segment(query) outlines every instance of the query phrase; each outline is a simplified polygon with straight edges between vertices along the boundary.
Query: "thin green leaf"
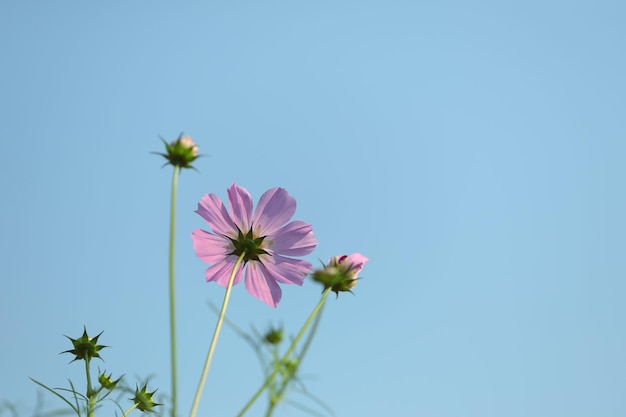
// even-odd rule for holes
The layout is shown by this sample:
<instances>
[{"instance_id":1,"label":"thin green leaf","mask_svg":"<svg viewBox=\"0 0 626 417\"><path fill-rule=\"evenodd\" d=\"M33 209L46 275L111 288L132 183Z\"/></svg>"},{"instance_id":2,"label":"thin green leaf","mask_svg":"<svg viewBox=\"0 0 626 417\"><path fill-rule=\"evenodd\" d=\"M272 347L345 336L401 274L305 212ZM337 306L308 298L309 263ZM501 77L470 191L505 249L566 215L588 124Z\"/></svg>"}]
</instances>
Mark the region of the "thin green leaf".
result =
<instances>
[{"instance_id":1,"label":"thin green leaf","mask_svg":"<svg viewBox=\"0 0 626 417\"><path fill-rule=\"evenodd\" d=\"M77 395L78 394L74 387L74 386L71 380L68 379L68 381L72 390L72 391L74 394L74 398L76 403L76 407L78 410L78 417L82 416L81 415L79 403ZM87 398L81 394L80 395L85 398Z\"/></svg>"},{"instance_id":2,"label":"thin green leaf","mask_svg":"<svg viewBox=\"0 0 626 417\"><path fill-rule=\"evenodd\" d=\"M112 402L119 408L120 412L121 410L121 415L123 415L124 414L124 410L121 406L116 400L110 399L108 400ZM115 415L117 416L117 410Z\"/></svg>"},{"instance_id":3,"label":"thin green leaf","mask_svg":"<svg viewBox=\"0 0 626 417\"><path fill-rule=\"evenodd\" d=\"M87 397L81 393L77 392L72 389L64 388L53 388L56 390L69 392L75 395L76 397L76 395L80 396L83 400L87 400Z\"/></svg>"},{"instance_id":4,"label":"thin green leaf","mask_svg":"<svg viewBox=\"0 0 626 417\"><path fill-rule=\"evenodd\" d=\"M77 408L70 402L64 397L58 393L54 390L48 387L42 383L38 381L33 378L29 377L31 380L43 388L47 390L61 399L69 405L77 414L80 417L80 412L78 408Z\"/></svg>"}]
</instances>

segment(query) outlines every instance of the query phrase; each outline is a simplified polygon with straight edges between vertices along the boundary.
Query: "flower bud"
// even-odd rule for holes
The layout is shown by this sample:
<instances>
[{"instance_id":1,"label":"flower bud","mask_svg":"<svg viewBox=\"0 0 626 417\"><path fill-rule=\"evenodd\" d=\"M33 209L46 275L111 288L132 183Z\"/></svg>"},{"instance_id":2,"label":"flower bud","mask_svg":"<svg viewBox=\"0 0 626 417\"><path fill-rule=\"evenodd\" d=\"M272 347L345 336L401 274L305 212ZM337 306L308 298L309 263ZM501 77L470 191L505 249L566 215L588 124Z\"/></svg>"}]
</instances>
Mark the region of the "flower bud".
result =
<instances>
[{"instance_id":1,"label":"flower bud","mask_svg":"<svg viewBox=\"0 0 626 417\"><path fill-rule=\"evenodd\" d=\"M166 165L169 164L182 168L194 168L191 164L194 160L198 158L198 147L189 136L182 136L182 133L178 138L170 143L161 138L166 148L166 153L156 153L167 159Z\"/></svg>"},{"instance_id":2,"label":"flower bud","mask_svg":"<svg viewBox=\"0 0 626 417\"><path fill-rule=\"evenodd\" d=\"M287 375L291 375L295 374L299 364L299 362L298 358L291 358L284 363L284 368L285 372Z\"/></svg>"},{"instance_id":3,"label":"flower bud","mask_svg":"<svg viewBox=\"0 0 626 417\"><path fill-rule=\"evenodd\" d=\"M103 348L108 346L98 345L97 343L98 339L103 332L94 337L89 337L86 331L86 327L84 327L84 332L82 336L77 339L73 339L67 336L66 337L71 340L73 345L74 349L61 352L64 353L70 353L76 356L71 362L78 360L84 360L88 361L92 358L101 358L98 352Z\"/></svg>"},{"instance_id":4,"label":"flower bud","mask_svg":"<svg viewBox=\"0 0 626 417\"><path fill-rule=\"evenodd\" d=\"M106 371L99 374L98 379L99 382L102 387L108 390L113 390L117 384L122 378L124 376L122 376L116 380L112 380L112 373L107 376Z\"/></svg>"},{"instance_id":5,"label":"flower bud","mask_svg":"<svg viewBox=\"0 0 626 417\"><path fill-rule=\"evenodd\" d=\"M141 411L148 412L154 412L153 408L162 405L158 403L154 402L153 397L154 393L158 390L151 392L147 392L147 381L141 389L137 387L135 392L135 396L131 400L137 405L137 409Z\"/></svg>"},{"instance_id":6,"label":"flower bud","mask_svg":"<svg viewBox=\"0 0 626 417\"><path fill-rule=\"evenodd\" d=\"M280 343L283 339L283 330L284 329L281 328L277 329L271 329L264 334L263 339L266 343L273 345L276 345Z\"/></svg>"},{"instance_id":7,"label":"flower bud","mask_svg":"<svg viewBox=\"0 0 626 417\"><path fill-rule=\"evenodd\" d=\"M358 253L354 253L349 255L336 256L330 259L328 263L324 268L314 271L312 278L314 281L322 283L326 289L329 288L338 295L338 292L343 291L351 292L351 290L356 284L358 278L358 274L369 259Z\"/></svg>"}]
</instances>

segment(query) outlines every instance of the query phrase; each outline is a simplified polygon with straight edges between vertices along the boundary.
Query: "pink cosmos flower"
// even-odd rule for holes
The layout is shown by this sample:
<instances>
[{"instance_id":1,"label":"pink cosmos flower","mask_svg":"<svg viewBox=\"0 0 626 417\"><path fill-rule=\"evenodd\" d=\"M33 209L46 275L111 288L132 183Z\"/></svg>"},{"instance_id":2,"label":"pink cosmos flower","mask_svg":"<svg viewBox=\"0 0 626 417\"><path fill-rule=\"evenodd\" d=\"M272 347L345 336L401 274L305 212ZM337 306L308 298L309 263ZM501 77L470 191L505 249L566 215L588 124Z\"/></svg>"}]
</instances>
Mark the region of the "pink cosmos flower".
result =
<instances>
[{"instance_id":1,"label":"pink cosmos flower","mask_svg":"<svg viewBox=\"0 0 626 417\"><path fill-rule=\"evenodd\" d=\"M310 225L301 221L289 221L296 211L296 200L282 188L272 188L262 195L254 212L252 199L247 190L233 183L228 190L230 213L216 194L205 195L200 201L196 212L205 219L211 228L212 232L196 229L192 233L193 246L197 256L205 262L212 264L205 272L207 282L213 281L226 288L234 266L239 256L244 253L243 264L237 271L233 285L239 283L245 274L245 287L250 294L275 308L281 299L282 291L277 283L302 285L304 279L312 269L312 265L305 260L292 258L292 256L303 256L311 253L317 244Z\"/></svg>"}]
</instances>

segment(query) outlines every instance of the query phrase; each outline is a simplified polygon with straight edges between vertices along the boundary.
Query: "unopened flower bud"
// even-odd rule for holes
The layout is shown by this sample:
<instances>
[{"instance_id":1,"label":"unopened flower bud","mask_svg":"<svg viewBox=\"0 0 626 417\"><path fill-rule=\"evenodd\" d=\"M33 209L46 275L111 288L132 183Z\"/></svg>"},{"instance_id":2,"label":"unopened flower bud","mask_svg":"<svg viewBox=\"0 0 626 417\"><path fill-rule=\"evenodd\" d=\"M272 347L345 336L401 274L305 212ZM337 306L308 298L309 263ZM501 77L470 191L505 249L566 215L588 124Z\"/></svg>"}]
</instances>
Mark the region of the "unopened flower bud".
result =
<instances>
[{"instance_id":1,"label":"unopened flower bud","mask_svg":"<svg viewBox=\"0 0 626 417\"><path fill-rule=\"evenodd\" d=\"M108 375L106 375L106 371L99 374L98 379L99 382L102 387L108 390L113 390L117 384L122 378L123 376L114 381L112 378L112 373Z\"/></svg>"},{"instance_id":2,"label":"unopened flower bud","mask_svg":"<svg viewBox=\"0 0 626 417\"><path fill-rule=\"evenodd\" d=\"M151 393L147 391L147 382L140 390L137 386L135 393L135 396L131 400L137 405L137 409L141 411L148 412L154 412L153 408L162 405L154 401L153 396L156 390Z\"/></svg>"},{"instance_id":3,"label":"unopened flower bud","mask_svg":"<svg viewBox=\"0 0 626 417\"><path fill-rule=\"evenodd\" d=\"M98 352L108 346L98 345L97 342L102 332L94 337L89 337L86 331L86 327L84 327L84 333L79 339L73 339L67 336L66 337L72 341L74 349L61 352L64 353L70 353L75 355L75 357L71 362L78 360L84 360L88 361L92 358L101 358Z\"/></svg>"},{"instance_id":4,"label":"unopened flower bud","mask_svg":"<svg viewBox=\"0 0 626 417\"><path fill-rule=\"evenodd\" d=\"M326 266L313 272L312 279L323 284L325 288L329 288L338 295L339 291L350 291L355 286L358 278L358 274L369 259L358 253L352 253L354 254L338 256L331 258Z\"/></svg>"},{"instance_id":5,"label":"unopened flower bud","mask_svg":"<svg viewBox=\"0 0 626 417\"><path fill-rule=\"evenodd\" d=\"M282 328L278 328L280 329L271 329L264 334L263 339L266 343L270 344L275 345L279 344L283 339L283 332Z\"/></svg>"},{"instance_id":6,"label":"unopened flower bud","mask_svg":"<svg viewBox=\"0 0 626 417\"><path fill-rule=\"evenodd\" d=\"M166 153L156 153L166 158L169 164L182 168L194 168L191 164L194 160L198 158L198 147L189 136L182 136L182 134L178 138L170 143L161 138L165 145L166 149Z\"/></svg>"},{"instance_id":7,"label":"unopened flower bud","mask_svg":"<svg viewBox=\"0 0 626 417\"><path fill-rule=\"evenodd\" d=\"M299 364L299 360L296 358L291 358L285 362L284 365L285 371L287 375L291 375L295 374Z\"/></svg>"}]
</instances>

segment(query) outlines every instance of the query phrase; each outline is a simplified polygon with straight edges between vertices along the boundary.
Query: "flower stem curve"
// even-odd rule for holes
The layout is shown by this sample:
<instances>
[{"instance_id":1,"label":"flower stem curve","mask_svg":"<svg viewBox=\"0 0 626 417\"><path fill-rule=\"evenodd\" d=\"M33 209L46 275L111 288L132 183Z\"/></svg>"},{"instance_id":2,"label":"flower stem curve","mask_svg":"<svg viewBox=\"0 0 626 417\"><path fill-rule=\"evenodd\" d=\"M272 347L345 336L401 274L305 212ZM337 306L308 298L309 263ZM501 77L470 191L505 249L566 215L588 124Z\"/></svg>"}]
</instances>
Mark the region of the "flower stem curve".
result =
<instances>
[{"instance_id":1,"label":"flower stem curve","mask_svg":"<svg viewBox=\"0 0 626 417\"><path fill-rule=\"evenodd\" d=\"M190 414L190 417L195 417L199 404L200 398L204 389L206 379L212 359L214 351L225 316L226 309L229 301L234 280L236 273L244 259L246 252L242 252L235 263L228 282L223 302L210 346L208 352L201 378L196 392Z\"/></svg>"}]
</instances>

